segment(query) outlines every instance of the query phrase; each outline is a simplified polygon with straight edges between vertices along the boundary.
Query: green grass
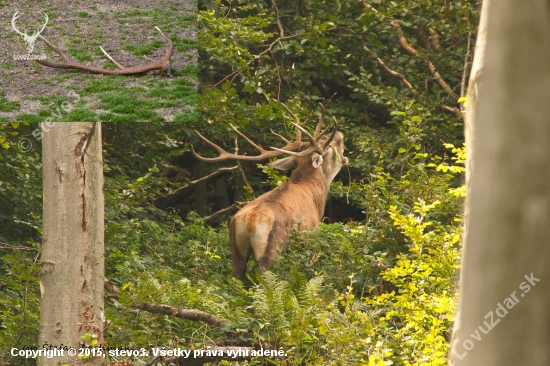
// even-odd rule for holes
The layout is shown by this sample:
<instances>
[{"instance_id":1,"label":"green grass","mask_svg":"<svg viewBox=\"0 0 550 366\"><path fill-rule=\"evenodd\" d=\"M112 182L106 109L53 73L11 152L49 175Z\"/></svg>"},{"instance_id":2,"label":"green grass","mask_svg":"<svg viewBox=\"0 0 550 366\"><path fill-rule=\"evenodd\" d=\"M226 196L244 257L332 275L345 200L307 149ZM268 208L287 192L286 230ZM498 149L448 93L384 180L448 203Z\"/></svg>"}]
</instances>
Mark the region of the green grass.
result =
<instances>
[{"instance_id":1,"label":"green grass","mask_svg":"<svg viewBox=\"0 0 550 366\"><path fill-rule=\"evenodd\" d=\"M141 56L149 54L154 50L161 48L164 44L165 43L159 40L153 40L151 42L137 46L129 45L124 46L123 49L131 52L136 56Z\"/></svg>"},{"instance_id":2,"label":"green grass","mask_svg":"<svg viewBox=\"0 0 550 366\"><path fill-rule=\"evenodd\" d=\"M81 90L84 94L93 94L101 92L109 91L111 90L122 89L124 85L121 81L120 77L105 77L97 79L93 79L89 80L88 85Z\"/></svg>"},{"instance_id":3,"label":"green grass","mask_svg":"<svg viewBox=\"0 0 550 366\"><path fill-rule=\"evenodd\" d=\"M16 116L16 120L18 121L33 122L39 123L37 122L44 122L46 117L34 114L20 114Z\"/></svg>"},{"instance_id":4,"label":"green grass","mask_svg":"<svg viewBox=\"0 0 550 366\"><path fill-rule=\"evenodd\" d=\"M198 118L196 111L197 110L185 110L181 113L176 115L174 118L173 122L186 123L193 123L197 122Z\"/></svg>"},{"instance_id":5,"label":"green grass","mask_svg":"<svg viewBox=\"0 0 550 366\"><path fill-rule=\"evenodd\" d=\"M16 119L32 122L42 122L49 118L59 121L159 122L165 120L160 114L166 113L164 109L173 109L174 122L190 123L197 120L197 115L194 109L197 103L197 65L186 66L172 64L172 78L167 77L165 72L153 71L144 74L128 76L98 75L75 70L57 70L46 78L33 78L32 84L37 87L50 86L61 84L75 90L81 97L79 102L67 97L67 92L46 93L29 99L40 101L43 108L33 114L23 110L18 102L6 100L3 96L0 83L0 112L19 111ZM142 56L152 54L156 50L165 50L167 46L166 42L153 27L157 25L168 35L175 45L175 51L189 56L195 53L197 48L197 41L177 36L177 30L197 21L197 13L193 10L177 15L173 14L182 10L177 3L173 1L168 7L145 10L137 8L124 13L102 12L87 8L77 13L80 30L69 31L66 26L55 22L56 8L51 6L47 9L52 23L47 26L53 34L51 41L80 62L91 61L95 66L107 69L116 69L115 65L105 57L99 48L111 36L104 31L100 23L105 19L115 17L120 23L122 49L131 52L137 59L143 59L143 64L148 63ZM140 25L141 32L145 32L149 38L146 43L141 44L134 40L135 27L126 27L127 23ZM47 54L50 60L63 63L61 57L42 45L40 51ZM27 73L40 73L51 69L33 62ZM12 63L2 63L0 69L8 70L16 66ZM62 110L61 105L65 101L72 103L69 111ZM0 73L1 77L7 80L14 79L5 73ZM82 29L89 29L85 34ZM102 109L96 113L94 109Z\"/></svg>"},{"instance_id":6,"label":"green grass","mask_svg":"<svg viewBox=\"0 0 550 366\"><path fill-rule=\"evenodd\" d=\"M15 111L20 109L20 105L19 102L12 101L8 101L4 96L4 93L0 91L0 111L7 112Z\"/></svg>"},{"instance_id":7,"label":"green grass","mask_svg":"<svg viewBox=\"0 0 550 366\"><path fill-rule=\"evenodd\" d=\"M59 121L66 122L72 121L85 122L93 122L97 121L97 114L92 111L88 109L82 108L74 108Z\"/></svg>"}]
</instances>

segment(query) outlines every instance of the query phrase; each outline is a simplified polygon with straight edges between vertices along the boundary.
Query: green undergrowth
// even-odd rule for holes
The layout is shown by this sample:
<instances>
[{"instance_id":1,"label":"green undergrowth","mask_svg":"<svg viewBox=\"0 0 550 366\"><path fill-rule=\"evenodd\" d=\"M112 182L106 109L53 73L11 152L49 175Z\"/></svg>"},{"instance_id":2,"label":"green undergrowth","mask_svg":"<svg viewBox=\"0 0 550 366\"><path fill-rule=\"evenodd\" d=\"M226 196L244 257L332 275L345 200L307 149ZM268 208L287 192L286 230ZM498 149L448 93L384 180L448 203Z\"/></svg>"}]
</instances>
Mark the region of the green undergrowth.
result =
<instances>
[{"instance_id":1,"label":"green undergrowth","mask_svg":"<svg viewBox=\"0 0 550 366\"><path fill-rule=\"evenodd\" d=\"M289 245L267 273L259 274L252 260L247 271L249 281L246 285L232 278L231 259L227 222L213 228L192 211L184 220L174 213L159 210L152 205L154 198L178 187L162 173L164 168L173 168L166 156L176 156L181 149L178 139L184 129L179 124L104 124L105 257L107 278L120 289L118 303L106 303L106 340L109 346L135 349L162 346L169 348L195 349L224 345L263 346L283 350L287 356L276 358L257 357L247 365L444 365L456 306L456 284L462 223L461 206L465 188L456 182L463 172L464 149L447 144L443 146L451 157L443 159L435 154L419 161L416 154L398 153L408 165L402 175L390 174L380 166L360 190L369 204L369 220L363 222L323 224L314 232L291 232ZM27 246L28 251L1 250L0 267L6 274L0 295L0 350L10 349L14 343L33 345L38 335L39 302L38 267L35 260L41 239L41 163L37 149L24 153L15 147L19 134L28 135L36 126L2 124L0 130L0 141L7 145L0 147L0 173L10 171L10 179L0 187L0 194L10 192L10 206L0 200L0 219L9 224L0 241ZM202 310L226 320L226 324L216 326L128 308L132 304L146 302L168 305L175 308ZM11 360L7 354L0 354L0 361L26 363L25 359ZM128 363L142 364L150 360L127 358ZM335 183L332 194L337 196L340 187ZM123 360L110 357L109 364Z\"/></svg>"}]
</instances>

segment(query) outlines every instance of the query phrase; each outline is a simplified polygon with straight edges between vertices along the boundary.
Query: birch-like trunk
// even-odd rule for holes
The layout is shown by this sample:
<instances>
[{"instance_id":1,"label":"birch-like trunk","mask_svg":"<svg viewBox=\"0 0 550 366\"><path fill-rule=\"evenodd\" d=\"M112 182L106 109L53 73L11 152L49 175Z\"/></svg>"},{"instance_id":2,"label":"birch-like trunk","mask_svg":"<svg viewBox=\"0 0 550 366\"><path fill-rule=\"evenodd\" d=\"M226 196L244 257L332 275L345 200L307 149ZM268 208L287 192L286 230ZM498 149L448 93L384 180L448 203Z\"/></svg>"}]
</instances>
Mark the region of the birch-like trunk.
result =
<instances>
[{"instance_id":1,"label":"birch-like trunk","mask_svg":"<svg viewBox=\"0 0 550 366\"><path fill-rule=\"evenodd\" d=\"M460 286L459 309L452 340L450 357L452 365L492 366L511 365L550 366L550 92L550 3L546 0L483 0L481 23L478 41L468 94L466 141L468 153L467 166L467 194L464 241Z\"/></svg>"},{"instance_id":2,"label":"birch-like trunk","mask_svg":"<svg viewBox=\"0 0 550 366\"><path fill-rule=\"evenodd\" d=\"M45 345L58 348L71 346L77 350L77 355L71 357L66 350L63 357L39 357L38 364L44 366L66 364L74 365L78 358L79 348L93 344L97 347L103 343L103 328L105 319L103 294L104 280L104 213L101 123L55 123L54 125L44 126L43 151L43 202L43 240L40 267L40 278L41 298L39 348ZM103 364L103 358L90 357L86 364Z\"/></svg>"}]
</instances>

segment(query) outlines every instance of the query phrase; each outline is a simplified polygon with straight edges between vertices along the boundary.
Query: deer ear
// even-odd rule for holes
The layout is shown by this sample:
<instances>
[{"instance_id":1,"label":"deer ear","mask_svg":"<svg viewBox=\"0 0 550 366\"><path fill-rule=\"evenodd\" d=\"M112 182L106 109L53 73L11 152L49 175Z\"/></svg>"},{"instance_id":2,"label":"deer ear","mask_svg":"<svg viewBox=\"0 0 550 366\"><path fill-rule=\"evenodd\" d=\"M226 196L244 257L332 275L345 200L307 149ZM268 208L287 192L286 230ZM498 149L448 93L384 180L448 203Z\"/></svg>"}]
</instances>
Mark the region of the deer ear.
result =
<instances>
[{"instance_id":1,"label":"deer ear","mask_svg":"<svg viewBox=\"0 0 550 366\"><path fill-rule=\"evenodd\" d=\"M287 170L293 168L296 164L295 160L293 156L289 156L287 157L282 159L278 159L268 164L268 166L270 166L278 170Z\"/></svg>"},{"instance_id":2,"label":"deer ear","mask_svg":"<svg viewBox=\"0 0 550 366\"><path fill-rule=\"evenodd\" d=\"M319 154L313 154L312 157L312 166L316 169L320 167L322 165L323 161L323 156Z\"/></svg>"}]
</instances>

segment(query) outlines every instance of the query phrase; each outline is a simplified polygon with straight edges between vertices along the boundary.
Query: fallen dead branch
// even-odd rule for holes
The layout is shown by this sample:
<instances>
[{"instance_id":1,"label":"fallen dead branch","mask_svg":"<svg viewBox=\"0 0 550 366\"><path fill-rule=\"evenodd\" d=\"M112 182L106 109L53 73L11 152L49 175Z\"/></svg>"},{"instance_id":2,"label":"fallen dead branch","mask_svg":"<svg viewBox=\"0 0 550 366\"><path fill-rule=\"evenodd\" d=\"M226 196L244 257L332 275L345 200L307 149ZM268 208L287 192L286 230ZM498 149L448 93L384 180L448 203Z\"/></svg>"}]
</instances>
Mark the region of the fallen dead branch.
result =
<instances>
[{"instance_id":1,"label":"fallen dead branch","mask_svg":"<svg viewBox=\"0 0 550 366\"><path fill-rule=\"evenodd\" d=\"M108 301L109 301L117 306L129 309L133 309L140 310L152 313L161 314L172 316L187 320L204 322L211 325L218 326L229 323L227 321L215 315L196 309L185 309L168 305L145 302L131 305L132 306L124 306L118 302L119 291L117 287L108 280L106 280L104 286L109 293L106 297Z\"/></svg>"}]
</instances>

